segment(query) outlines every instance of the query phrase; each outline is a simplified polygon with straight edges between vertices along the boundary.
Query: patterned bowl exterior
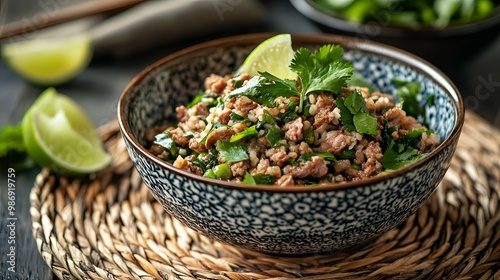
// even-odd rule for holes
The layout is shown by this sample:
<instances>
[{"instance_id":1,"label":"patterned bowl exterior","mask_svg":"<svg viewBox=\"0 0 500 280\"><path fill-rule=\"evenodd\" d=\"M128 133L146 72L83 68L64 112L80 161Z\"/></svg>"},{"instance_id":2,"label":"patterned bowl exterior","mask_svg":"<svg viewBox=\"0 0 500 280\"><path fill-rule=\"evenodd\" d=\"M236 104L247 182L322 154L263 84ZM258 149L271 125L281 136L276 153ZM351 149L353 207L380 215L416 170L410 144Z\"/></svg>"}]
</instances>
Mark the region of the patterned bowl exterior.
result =
<instances>
[{"instance_id":1,"label":"patterned bowl exterior","mask_svg":"<svg viewBox=\"0 0 500 280\"><path fill-rule=\"evenodd\" d=\"M444 176L454 152L463 121L464 110L460 96L453 84L436 69L419 59L396 49L378 44L359 41L352 38L325 35L293 36L294 47L302 46L317 47L326 43L343 44L346 59L350 60L361 74L385 92L393 94L394 88L390 81L394 77L419 81L423 83L422 99L433 93L436 97L435 105L427 108L427 118L431 128L439 134L442 144L427 157L400 170L363 181L344 184L286 189L261 186L252 187L209 179L179 170L159 160L143 148L145 129L154 125L175 121L175 107L186 103L202 89L204 78L212 73L229 74L237 68L252 48L271 35L267 34L256 34L218 40L193 47L169 56L152 65L135 78L127 88L120 99L118 113L123 136L131 158L144 181L167 212L191 228L215 240L229 244L267 253L296 254L329 252L364 242L380 235L397 226L415 212L426 202Z\"/></svg>"}]
</instances>

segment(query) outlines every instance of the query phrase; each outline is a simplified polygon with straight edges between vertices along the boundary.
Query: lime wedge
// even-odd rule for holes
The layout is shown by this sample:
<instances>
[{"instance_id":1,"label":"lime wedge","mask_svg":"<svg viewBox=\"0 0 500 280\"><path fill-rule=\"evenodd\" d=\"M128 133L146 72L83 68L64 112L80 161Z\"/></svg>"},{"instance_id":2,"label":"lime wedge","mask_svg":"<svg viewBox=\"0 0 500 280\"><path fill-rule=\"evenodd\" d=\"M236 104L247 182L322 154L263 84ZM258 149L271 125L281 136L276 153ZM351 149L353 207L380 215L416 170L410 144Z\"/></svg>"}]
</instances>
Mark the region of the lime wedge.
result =
<instances>
[{"instance_id":1,"label":"lime wedge","mask_svg":"<svg viewBox=\"0 0 500 280\"><path fill-rule=\"evenodd\" d=\"M248 56L236 73L246 73L252 76L259 75L259 72L268 72L282 79L296 79L296 74L288 68L294 55L294 51L292 48L292 39L290 34L279 34L267 39L258 45Z\"/></svg>"},{"instance_id":2,"label":"lime wedge","mask_svg":"<svg viewBox=\"0 0 500 280\"><path fill-rule=\"evenodd\" d=\"M3 45L1 50L1 54L5 62L19 75L25 79L35 84L45 86L53 86L67 82L77 76L89 63L91 59L93 51L90 34L86 33L83 33L69 37L49 38L39 38L10 43Z\"/></svg>"},{"instance_id":3,"label":"lime wedge","mask_svg":"<svg viewBox=\"0 0 500 280\"><path fill-rule=\"evenodd\" d=\"M26 113L22 119L23 140L28 154L39 164L50 169L64 173L81 174L91 173L102 169L111 163L111 156L102 148L102 142L88 117L79 105L69 98L56 92L55 88L49 88L43 92Z\"/></svg>"}]
</instances>

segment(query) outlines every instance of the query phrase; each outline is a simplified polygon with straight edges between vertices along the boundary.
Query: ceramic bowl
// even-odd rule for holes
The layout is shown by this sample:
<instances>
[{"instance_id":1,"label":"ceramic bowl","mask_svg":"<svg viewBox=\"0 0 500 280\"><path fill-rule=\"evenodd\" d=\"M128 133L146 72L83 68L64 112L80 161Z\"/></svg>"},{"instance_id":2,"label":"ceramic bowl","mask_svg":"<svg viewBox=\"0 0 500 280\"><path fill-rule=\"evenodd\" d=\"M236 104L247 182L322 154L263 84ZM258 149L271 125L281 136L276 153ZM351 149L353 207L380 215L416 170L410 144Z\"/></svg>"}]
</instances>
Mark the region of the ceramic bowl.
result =
<instances>
[{"instance_id":1,"label":"ceramic bowl","mask_svg":"<svg viewBox=\"0 0 500 280\"><path fill-rule=\"evenodd\" d=\"M427 117L430 128L436 131L442 141L440 145L426 157L399 170L362 181L320 186L297 186L290 188L278 188L271 186L251 186L210 179L177 169L157 158L146 149L145 130L155 125L175 122L175 107L186 103L203 88L204 78L215 72L222 75L233 73L252 49L273 34L251 34L220 39L191 47L172 54L153 64L133 79L121 95L118 106L118 118L122 135L133 163L154 196L168 213L189 227L214 240L236 246L267 253L288 254L323 253L358 244L379 236L402 223L429 199L448 169L464 120L464 109L459 92L446 76L430 64L408 53L382 44L357 40L353 38L328 35L292 35L294 48L301 46L315 48L325 44L341 44L345 50L345 58L351 61L360 74L387 93L394 93L394 87L390 80L394 77L419 81L423 86L422 99L431 94L436 96L435 105L427 107Z\"/></svg>"},{"instance_id":2,"label":"ceramic bowl","mask_svg":"<svg viewBox=\"0 0 500 280\"><path fill-rule=\"evenodd\" d=\"M373 40L398 47L413 53L427 60L441 68L451 69L465 59L472 57L498 38L500 31L500 6L496 8L490 16L478 21L460 25L455 25L442 28L425 27L417 28L393 26L388 24L388 19L393 11L380 11L374 14L375 20L362 24L355 24L347 20L339 14L328 11L312 0L290 0L291 4L304 16L317 23L324 32L357 37L365 39Z\"/></svg>"}]
</instances>

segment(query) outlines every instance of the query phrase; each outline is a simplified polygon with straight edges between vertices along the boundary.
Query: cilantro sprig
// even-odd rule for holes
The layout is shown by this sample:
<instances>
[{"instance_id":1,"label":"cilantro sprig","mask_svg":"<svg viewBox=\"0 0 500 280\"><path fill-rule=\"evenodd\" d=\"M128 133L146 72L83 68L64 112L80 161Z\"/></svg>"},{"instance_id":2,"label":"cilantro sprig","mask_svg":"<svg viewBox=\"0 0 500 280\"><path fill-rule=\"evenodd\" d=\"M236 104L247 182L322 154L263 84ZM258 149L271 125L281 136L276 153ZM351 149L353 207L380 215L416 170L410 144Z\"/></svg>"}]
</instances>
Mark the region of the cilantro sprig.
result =
<instances>
[{"instance_id":1,"label":"cilantro sprig","mask_svg":"<svg viewBox=\"0 0 500 280\"><path fill-rule=\"evenodd\" d=\"M342 88L346 86L348 79L352 76L354 69L351 63L342 59L343 53L343 48L338 45L325 45L315 52L305 48L301 48L296 52L294 57L291 62L290 69L295 72L299 76L301 84L301 88L299 96L299 114L303 109L304 100L308 93L323 91L328 91L334 93L342 92Z\"/></svg>"},{"instance_id":2,"label":"cilantro sprig","mask_svg":"<svg viewBox=\"0 0 500 280\"><path fill-rule=\"evenodd\" d=\"M290 65L290 69L297 74L299 81L279 78L267 72L259 72L260 76L255 76L246 82L246 84L232 91L226 98L232 98L244 95L256 102L272 108L277 106L275 99L279 97L284 97L289 98L295 96L299 97L298 113L302 113L304 109L304 104L308 94L315 92L327 91L336 94L341 92L354 72L354 68L351 63L342 59L343 53L343 48L338 45L329 45L321 46L317 51L312 51L306 48L301 48L296 51Z\"/></svg>"}]
</instances>

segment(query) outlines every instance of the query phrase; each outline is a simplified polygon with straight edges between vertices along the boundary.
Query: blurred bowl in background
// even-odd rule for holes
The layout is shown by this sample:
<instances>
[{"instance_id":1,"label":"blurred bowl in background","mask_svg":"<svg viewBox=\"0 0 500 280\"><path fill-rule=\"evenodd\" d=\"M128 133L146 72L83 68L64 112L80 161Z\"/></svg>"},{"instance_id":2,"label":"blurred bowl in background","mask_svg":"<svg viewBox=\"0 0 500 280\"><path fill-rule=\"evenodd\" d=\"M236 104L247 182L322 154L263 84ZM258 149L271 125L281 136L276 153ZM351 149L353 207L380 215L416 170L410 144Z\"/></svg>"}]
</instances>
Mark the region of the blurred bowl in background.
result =
<instances>
[{"instance_id":1,"label":"blurred bowl in background","mask_svg":"<svg viewBox=\"0 0 500 280\"><path fill-rule=\"evenodd\" d=\"M312 0L290 0L291 4L303 15L319 24L323 32L355 36L362 39L373 40L398 47L413 53L429 61L439 67L451 67L481 51L485 47L496 39L500 32L500 6L495 7L492 13L484 19L468 23L439 28L435 27L412 27L390 26L389 21L391 15L389 10L379 11L374 17L379 20L372 20L366 23L358 24L351 22L341 15L325 8ZM373 13L377 13L374 9Z\"/></svg>"}]
</instances>

